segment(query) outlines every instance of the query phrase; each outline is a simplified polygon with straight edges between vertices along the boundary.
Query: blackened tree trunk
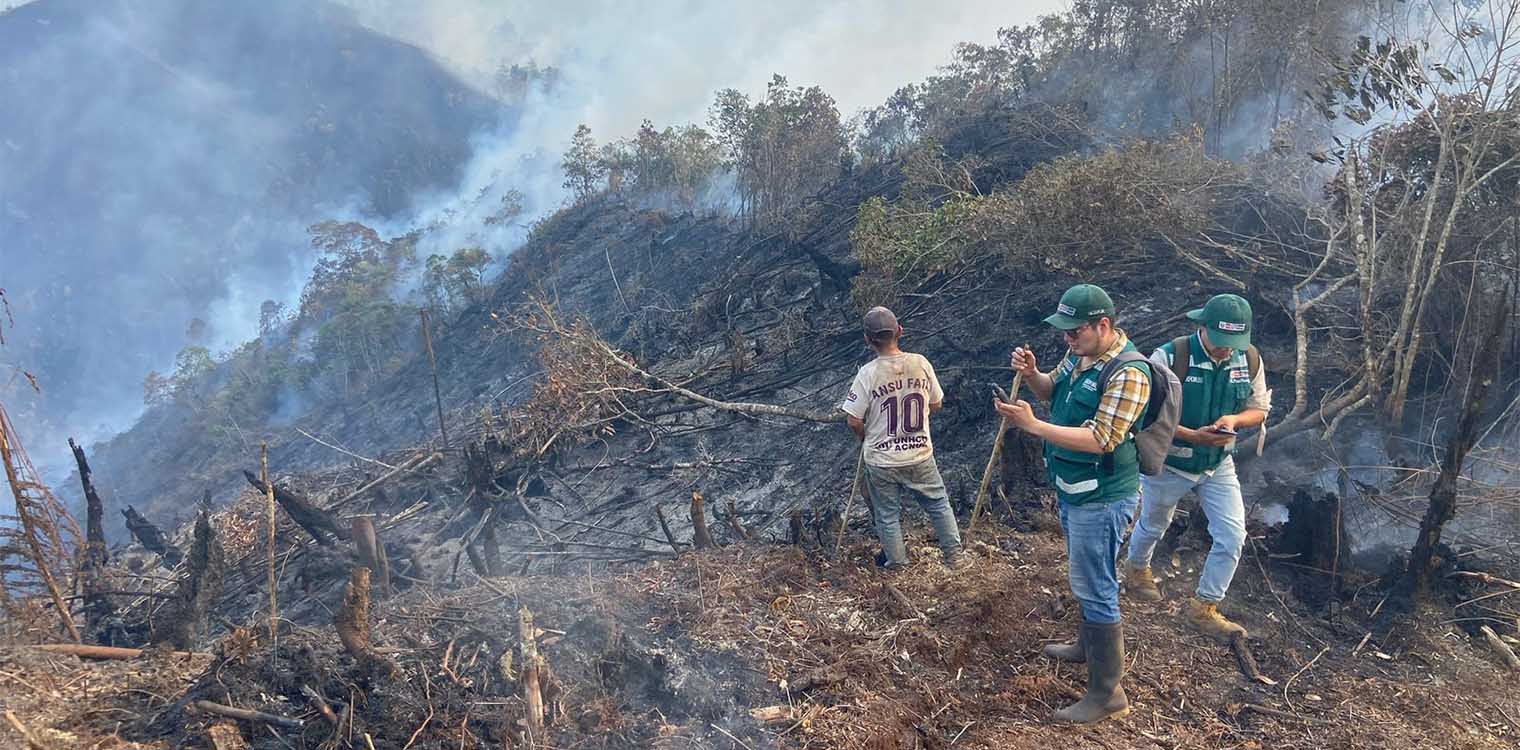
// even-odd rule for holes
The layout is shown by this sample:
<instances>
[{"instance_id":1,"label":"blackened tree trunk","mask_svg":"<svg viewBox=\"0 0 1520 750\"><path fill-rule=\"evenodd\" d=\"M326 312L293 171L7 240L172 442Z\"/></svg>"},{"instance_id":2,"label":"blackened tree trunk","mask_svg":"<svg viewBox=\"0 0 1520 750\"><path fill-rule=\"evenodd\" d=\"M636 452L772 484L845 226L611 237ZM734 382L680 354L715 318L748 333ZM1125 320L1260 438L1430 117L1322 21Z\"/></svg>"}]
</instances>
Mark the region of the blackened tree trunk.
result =
<instances>
[{"instance_id":1,"label":"blackened tree trunk","mask_svg":"<svg viewBox=\"0 0 1520 750\"><path fill-rule=\"evenodd\" d=\"M168 542L167 538L159 528L135 510L131 505L122 510L129 531L145 549L161 556L164 563L171 567L177 566L183 558L182 552Z\"/></svg>"},{"instance_id":2,"label":"blackened tree trunk","mask_svg":"<svg viewBox=\"0 0 1520 750\"><path fill-rule=\"evenodd\" d=\"M226 568L225 553L209 521L209 513L203 509L198 517L194 532L194 540L187 563L187 577L182 581L174 599L170 615L154 625L152 636L153 643L166 643L179 650L192 651L207 629L209 609L220 596Z\"/></svg>"},{"instance_id":3,"label":"blackened tree trunk","mask_svg":"<svg viewBox=\"0 0 1520 750\"><path fill-rule=\"evenodd\" d=\"M345 541L350 538L348 530L341 527L329 513L318 508L298 492L275 485L274 492L276 501L296 523L325 547L334 543L328 536ZM248 482L262 493L267 493L268 489L263 481L255 474L245 470L244 475Z\"/></svg>"},{"instance_id":4,"label":"blackened tree trunk","mask_svg":"<svg viewBox=\"0 0 1520 750\"><path fill-rule=\"evenodd\" d=\"M1486 403L1491 386L1498 376L1510 312L1507 293L1491 315L1485 335L1474 339L1464 393L1465 397L1461 415L1448 441L1438 477L1430 493L1428 506L1410 556L1403 583L1403 590L1412 597L1421 597L1428 589L1435 551L1440 543L1445 524L1455 516L1459 498L1458 484L1466 457L1472 448L1477 437L1479 419Z\"/></svg>"},{"instance_id":5,"label":"blackened tree trunk","mask_svg":"<svg viewBox=\"0 0 1520 750\"><path fill-rule=\"evenodd\" d=\"M81 582L85 604L86 630L90 633L97 633L100 622L111 614L113 609L105 593L104 573L108 558L107 544L103 529L103 503L93 483L92 474L83 448L70 438L68 442L76 460L77 467L87 502L86 541L82 552L81 569Z\"/></svg>"}]
</instances>

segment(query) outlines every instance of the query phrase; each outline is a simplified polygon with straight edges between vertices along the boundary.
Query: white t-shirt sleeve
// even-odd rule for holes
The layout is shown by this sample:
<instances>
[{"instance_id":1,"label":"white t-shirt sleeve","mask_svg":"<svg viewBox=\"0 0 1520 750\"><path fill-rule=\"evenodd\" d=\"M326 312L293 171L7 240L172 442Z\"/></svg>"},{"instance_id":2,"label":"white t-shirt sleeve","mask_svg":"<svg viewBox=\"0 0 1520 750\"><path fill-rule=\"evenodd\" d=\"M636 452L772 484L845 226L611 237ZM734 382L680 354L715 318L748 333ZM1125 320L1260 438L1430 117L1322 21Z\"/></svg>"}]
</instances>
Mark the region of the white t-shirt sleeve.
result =
<instances>
[{"instance_id":1,"label":"white t-shirt sleeve","mask_svg":"<svg viewBox=\"0 0 1520 750\"><path fill-rule=\"evenodd\" d=\"M944 399L944 394L943 390L932 365L926 358L920 357L929 387L928 400L929 404L942 403Z\"/></svg>"},{"instance_id":2,"label":"white t-shirt sleeve","mask_svg":"<svg viewBox=\"0 0 1520 750\"><path fill-rule=\"evenodd\" d=\"M841 410L858 419L864 419L869 409L869 395L870 387L865 378L865 371L863 367L856 375L844 400L841 405Z\"/></svg>"},{"instance_id":3,"label":"white t-shirt sleeve","mask_svg":"<svg viewBox=\"0 0 1520 750\"><path fill-rule=\"evenodd\" d=\"M1268 413L1271 409L1271 391L1266 387L1265 366L1259 368L1252 380L1252 393L1244 408L1258 409Z\"/></svg>"}]
</instances>

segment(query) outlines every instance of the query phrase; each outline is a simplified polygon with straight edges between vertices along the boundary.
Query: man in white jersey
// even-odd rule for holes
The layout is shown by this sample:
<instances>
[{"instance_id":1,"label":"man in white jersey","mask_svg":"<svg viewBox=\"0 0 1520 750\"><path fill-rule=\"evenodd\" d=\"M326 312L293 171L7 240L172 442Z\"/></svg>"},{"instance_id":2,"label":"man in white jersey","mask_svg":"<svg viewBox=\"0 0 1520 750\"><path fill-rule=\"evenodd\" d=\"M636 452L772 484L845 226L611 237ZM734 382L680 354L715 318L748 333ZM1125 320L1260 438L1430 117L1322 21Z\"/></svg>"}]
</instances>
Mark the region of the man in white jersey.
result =
<instances>
[{"instance_id":1,"label":"man in white jersey","mask_svg":"<svg viewBox=\"0 0 1520 750\"><path fill-rule=\"evenodd\" d=\"M865 338L877 355L860 369L841 408L847 414L849 426L863 442L865 486L876 510L875 529L884 550L877 561L889 570L909 565L900 524L902 490L906 489L929 516L947 565L958 570L970 564L962 551L959 532L942 477L935 462L928 416L942 407L943 392L930 362L920 354L903 352L898 346L902 330L893 312L883 307L874 307L864 315Z\"/></svg>"}]
</instances>

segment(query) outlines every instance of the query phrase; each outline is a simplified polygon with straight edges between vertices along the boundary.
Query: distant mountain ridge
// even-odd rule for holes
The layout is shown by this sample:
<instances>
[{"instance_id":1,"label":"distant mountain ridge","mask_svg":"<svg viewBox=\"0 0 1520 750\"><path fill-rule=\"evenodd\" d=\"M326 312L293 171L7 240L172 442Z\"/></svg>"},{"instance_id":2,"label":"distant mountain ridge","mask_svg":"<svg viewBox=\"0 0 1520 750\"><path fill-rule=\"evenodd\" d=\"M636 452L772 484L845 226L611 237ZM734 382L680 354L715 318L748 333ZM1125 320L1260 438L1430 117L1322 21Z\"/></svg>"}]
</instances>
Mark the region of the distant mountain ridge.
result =
<instances>
[{"instance_id":1,"label":"distant mountain ridge","mask_svg":"<svg viewBox=\"0 0 1520 750\"><path fill-rule=\"evenodd\" d=\"M189 0L41 0L0 14L0 143L0 286L6 288L16 323L0 353L0 393L39 453L57 453L61 430L86 432L103 420L121 428L135 407L142 376L186 344L190 319L207 319L206 343L249 337L262 299L294 290L310 269L304 225L339 212L391 218L407 209L412 196L455 186L471 153L470 136L511 119L512 110L463 83L424 51L361 27L348 9L328 2L196 2ZM34 372L43 386L40 398L10 372L15 364Z\"/></svg>"}]
</instances>

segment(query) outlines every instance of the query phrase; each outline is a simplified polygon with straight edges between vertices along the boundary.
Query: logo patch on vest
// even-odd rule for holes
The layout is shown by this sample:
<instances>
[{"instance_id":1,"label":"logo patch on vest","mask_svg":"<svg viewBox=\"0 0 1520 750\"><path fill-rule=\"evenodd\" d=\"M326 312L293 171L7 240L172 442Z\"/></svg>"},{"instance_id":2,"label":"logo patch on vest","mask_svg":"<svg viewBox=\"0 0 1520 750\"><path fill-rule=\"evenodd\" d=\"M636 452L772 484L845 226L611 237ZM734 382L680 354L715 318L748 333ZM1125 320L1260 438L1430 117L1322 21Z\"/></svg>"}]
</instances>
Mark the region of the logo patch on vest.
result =
<instances>
[{"instance_id":1,"label":"logo patch on vest","mask_svg":"<svg viewBox=\"0 0 1520 750\"><path fill-rule=\"evenodd\" d=\"M1083 382L1082 386L1085 390L1092 391L1097 391L1098 387L1097 379L1091 379Z\"/></svg>"},{"instance_id":2,"label":"logo patch on vest","mask_svg":"<svg viewBox=\"0 0 1520 750\"><path fill-rule=\"evenodd\" d=\"M1251 383L1251 378L1248 370L1238 369L1231 369L1229 381L1231 384L1246 383Z\"/></svg>"},{"instance_id":3,"label":"logo patch on vest","mask_svg":"<svg viewBox=\"0 0 1520 750\"><path fill-rule=\"evenodd\" d=\"M1185 382L1190 383L1194 383L1201 384L1205 381L1202 376L1194 375L1190 375L1186 377Z\"/></svg>"},{"instance_id":4,"label":"logo patch on vest","mask_svg":"<svg viewBox=\"0 0 1520 750\"><path fill-rule=\"evenodd\" d=\"M1217 327L1221 330L1233 332L1243 332L1247 330L1247 326L1245 324L1226 321L1220 321Z\"/></svg>"}]
</instances>

